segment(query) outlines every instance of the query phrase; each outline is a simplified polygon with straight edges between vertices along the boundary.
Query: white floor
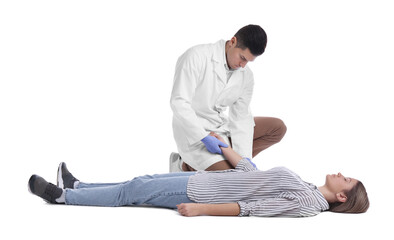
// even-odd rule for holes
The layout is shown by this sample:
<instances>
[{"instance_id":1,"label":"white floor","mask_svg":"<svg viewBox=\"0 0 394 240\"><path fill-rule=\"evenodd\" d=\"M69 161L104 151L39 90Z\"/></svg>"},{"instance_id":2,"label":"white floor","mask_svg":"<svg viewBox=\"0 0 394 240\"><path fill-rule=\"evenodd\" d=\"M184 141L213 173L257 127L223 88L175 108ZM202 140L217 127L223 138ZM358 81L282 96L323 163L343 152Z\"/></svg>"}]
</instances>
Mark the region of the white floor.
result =
<instances>
[{"instance_id":1,"label":"white floor","mask_svg":"<svg viewBox=\"0 0 394 240\"><path fill-rule=\"evenodd\" d=\"M68 239L132 239L136 238L151 239L165 238L172 239L245 239L249 238L258 239L284 239L288 238L305 239L332 239L339 236L343 239L391 239L393 235L390 220L384 220L383 214L378 214L373 210L366 214L360 215L350 215L327 213L323 213L315 217L294 219L279 218L231 217L196 217L188 218L180 216L176 211L164 209L152 208L123 207L117 208L87 207L46 204L36 197L25 193L23 202L8 205L3 211L7 212L6 219L2 213L3 219L2 236L12 236L12 238L0 238L5 239Z\"/></svg>"}]
</instances>

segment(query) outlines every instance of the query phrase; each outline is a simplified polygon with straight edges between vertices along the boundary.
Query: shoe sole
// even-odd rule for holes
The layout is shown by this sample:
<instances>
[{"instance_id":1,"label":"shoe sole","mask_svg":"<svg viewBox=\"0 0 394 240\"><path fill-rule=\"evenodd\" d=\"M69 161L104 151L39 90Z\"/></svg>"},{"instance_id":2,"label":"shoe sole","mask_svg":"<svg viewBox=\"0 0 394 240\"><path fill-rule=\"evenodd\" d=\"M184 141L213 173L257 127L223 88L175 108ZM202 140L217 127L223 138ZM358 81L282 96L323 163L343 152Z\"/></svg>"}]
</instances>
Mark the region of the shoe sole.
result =
<instances>
[{"instance_id":1,"label":"shoe sole","mask_svg":"<svg viewBox=\"0 0 394 240\"><path fill-rule=\"evenodd\" d=\"M172 172L172 166L174 161L173 157L174 159L174 155L177 153L172 152L170 155L169 161L170 159L169 164L169 172Z\"/></svg>"},{"instance_id":2,"label":"shoe sole","mask_svg":"<svg viewBox=\"0 0 394 240\"><path fill-rule=\"evenodd\" d=\"M32 194L34 194L31 189L30 186L30 178L27 185L28 187L28 191Z\"/></svg>"},{"instance_id":3,"label":"shoe sole","mask_svg":"<svg viewBox=\"0 0 394 240\"><path fill-rule=\"evenodd\" d=\"M59 165L57 173L57 187L64 189L64 183L62 177L62 167L63 163L62 161Z\"/></svg>"},{"instance_id":4,"label":"shoe sole","mask_svg":"<svg viewBox=\"0 0 394 240\"><path fill-rule=\"evenodd\" d=\"M183 170L178 166L174 166L177 160L178 162L179 158L179 154L174 152L173 151L170 155L170 164L169 168L170 172L183 172ZM175 156L178 155L177 157Z\"/></svg>"}]
</instances>

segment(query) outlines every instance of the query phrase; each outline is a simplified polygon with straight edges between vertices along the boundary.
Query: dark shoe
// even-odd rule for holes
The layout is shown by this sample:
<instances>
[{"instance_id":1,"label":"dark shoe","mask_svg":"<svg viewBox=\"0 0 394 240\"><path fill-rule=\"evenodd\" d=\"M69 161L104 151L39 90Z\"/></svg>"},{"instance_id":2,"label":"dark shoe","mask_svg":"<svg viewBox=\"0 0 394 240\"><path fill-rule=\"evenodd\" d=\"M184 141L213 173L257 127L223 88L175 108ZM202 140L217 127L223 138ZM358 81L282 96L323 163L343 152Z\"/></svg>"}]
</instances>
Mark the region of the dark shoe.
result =
<instances>
[{"instance_id":1,"label":"dark shoe","mask_svg":"<svg viewBox=\"0 0 394 240\"><path fill-rule=\"evenodd\" d=\"M72 175L68 170L65 163L63 162L61 162L58 168L57 181L57 186L60 188L64 189L68 188L73 189L74 187L74 183L79 180Z\"/></svg>"},{"instance_id":2,"label":"dark shoe","mask_svg":"<svg viewBox=\"0 0 394 240\"><path fill-rule=\"evenodd\" d=\"M37 175L32 175L28 183L28 188L31 193L38 196L42 198L46 201L50 203L57 203L56 199L60 198L63 192L64 191L60 188L51 183L49 183L43 178Z\"/></svg>"}]
</instances>

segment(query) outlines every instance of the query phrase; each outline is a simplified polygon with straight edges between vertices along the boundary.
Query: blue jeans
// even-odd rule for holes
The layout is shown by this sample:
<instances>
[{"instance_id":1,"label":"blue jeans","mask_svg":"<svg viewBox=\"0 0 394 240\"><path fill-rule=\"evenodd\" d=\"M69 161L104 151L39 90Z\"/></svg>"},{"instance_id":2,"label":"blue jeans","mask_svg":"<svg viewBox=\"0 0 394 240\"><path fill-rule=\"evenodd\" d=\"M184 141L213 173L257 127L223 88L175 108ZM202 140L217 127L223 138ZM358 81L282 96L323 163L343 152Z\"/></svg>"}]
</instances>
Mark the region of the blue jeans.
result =
<instances>
[{"instance_id":1,"label":"blue jeans","mask_svg":"<svg viewBox=\"0 0 394 240\"><path fill-rule=\"evenodd\" d=\"M76 189L66 189L65 196L65 203L69 205L109 206L109 207L132 205L149 205L168 208L176 208L176 205L182 203L189 203L193 202L187 197L187 185L189 177L195 174L194 172L179 172L181 173L176 173L149 175L134 178L133 180L119 183L98 183L94 184L81 182Z\"/></svg>"}]
</instances>

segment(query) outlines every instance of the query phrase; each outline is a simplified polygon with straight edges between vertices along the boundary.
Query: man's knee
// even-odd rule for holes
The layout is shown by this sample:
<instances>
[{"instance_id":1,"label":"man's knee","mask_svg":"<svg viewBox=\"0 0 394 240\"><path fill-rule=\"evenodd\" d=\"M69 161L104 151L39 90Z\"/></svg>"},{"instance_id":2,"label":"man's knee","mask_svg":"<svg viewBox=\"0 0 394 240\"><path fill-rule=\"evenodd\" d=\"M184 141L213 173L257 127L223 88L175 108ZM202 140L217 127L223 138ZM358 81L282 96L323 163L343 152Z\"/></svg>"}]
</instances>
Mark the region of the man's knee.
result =
<instances>
[{"instance_id":1,"label":"man's knee","mask_svg":"<svg viewBox=\"0 0 394 240\"><path fill-rule=\"evenodd\" d=\"M261 137L266 137L268 136L276 138L278 142L283 138L286 133L287 129L286 125L285 124L281 119L272 117L256 117L254 118L255 124L254 135L254 139L257 139Z\"/></svg>"},{"instance_id":2,"label":"man's knee","mask_svg":"<svg viewBox=\"0 0 394 240\"><path fill-rule=\"evenodd\" d=\"M278 133L278 134L280 137L280 139L282 139L286 133L287 131L287 127L284 122L284 121L278 118L276 118L276 126Z\"/></svg>"}]
</instances>

